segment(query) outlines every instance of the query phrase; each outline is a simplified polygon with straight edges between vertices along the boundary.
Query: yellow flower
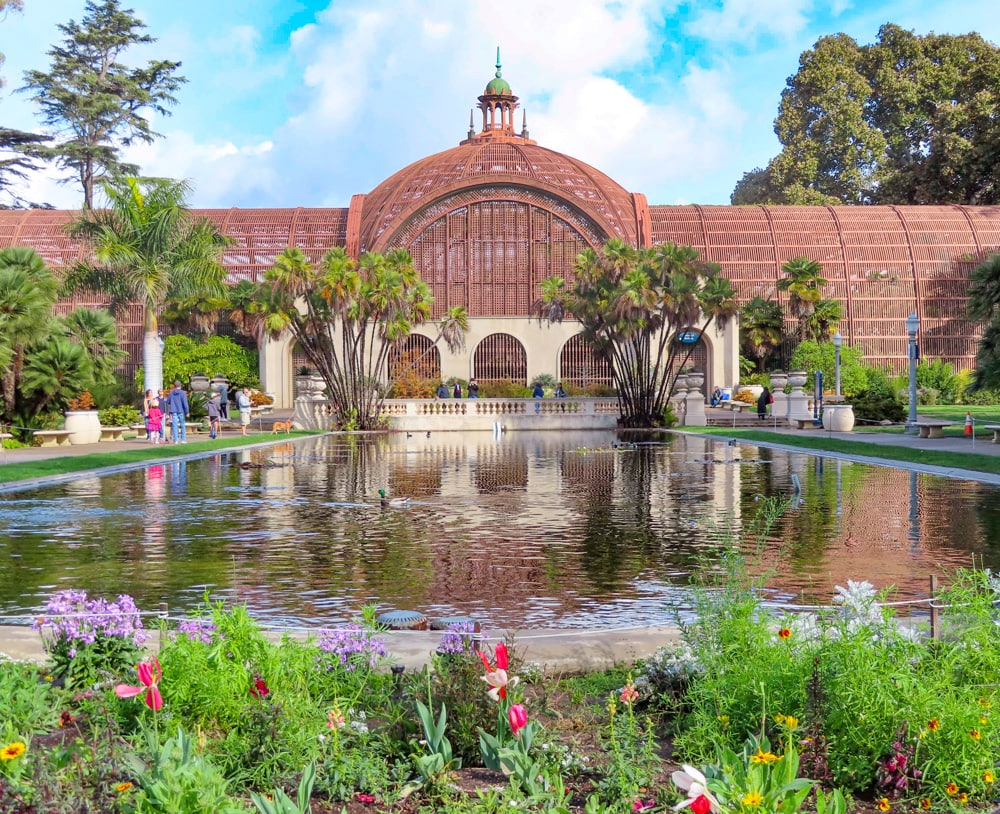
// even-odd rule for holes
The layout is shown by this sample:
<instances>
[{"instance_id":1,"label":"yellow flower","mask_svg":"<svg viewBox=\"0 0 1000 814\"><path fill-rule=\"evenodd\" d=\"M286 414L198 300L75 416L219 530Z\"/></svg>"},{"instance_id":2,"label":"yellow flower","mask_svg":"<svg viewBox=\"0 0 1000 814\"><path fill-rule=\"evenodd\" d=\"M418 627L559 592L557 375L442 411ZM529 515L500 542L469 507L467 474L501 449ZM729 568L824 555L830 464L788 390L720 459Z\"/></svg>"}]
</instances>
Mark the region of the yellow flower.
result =
<instances>
[{"instance_id":1,"label":"yellow flower","mask_svg":"<svg viewBox=\"0 0 1000 814\"><path fill-rule=\"evenodd\" d=\"M742 804L748 807L758 807L764 802L764 798L760 793L755 790L752 790L741 798Z\"/></svg>"},{"instance_id":2,"label":"yellow flower","mask_svg":"<svg viewBox=\"0 0 1000 814\"><path fill-rule=\"evenodd\" d=\"M958 801L963 804L966 804L968 801L968 797L967 793L963 792L958 796Z\"/></svg>"},{"instance_id":3,"label":"yellow flower","mask_svg":"<svg viewBox=\"0 0 1000 814\"><path fill-rule=\"evenodd\" d=\"M978 729L971 729L969 732L970 737L974 740L981 740L981 734Z\"/></svg>"},{"instance_id":4,"label":"yellow flower","mask_svg":"<svg viewBox=\"0 0 1000 814\"><path fill-rule=\"evenodd\" d=\"M793 729L797 728L798 724L798 719L793 716L785 716L784 721L784 725L789 729Z\"/></svg>"},{"instance_id":5,"label":"yellow flower","mask_svg":"<svg viewBox=\"0 0 1000 814\"><path fill-rule=\"evenodd\" d=\"M17 741L7 744L0 752L0 760L7 761L13 760L21 756L26 751L26 746L24 742Z\"/></svg>"},{"instance_id":6,"label":"yellow flower","mask_svg":"<svg viewBox=\"0 0 1000 814\"><path fill-rule=\"evenodd\" d=\"M984 715L980 717L979 722L981 724L986 724L988 721L988 716Z\"/></svg>"},{"instance_id":7,"label":"yellow flower","mask_svg":"<svg viewBox=\"0 0 1000 814\"><path fill-rule=\"evenodd\" d=\"M778 637L783 640L789 639L792 635L792 631L786 627L782 627L778 632Z\"/></svg>"},{"instance_id":8,"label":"yellow flower","mask_svg":"<svg viewBox=\"0 0 1000 814\"><path fill-rule=\"evenodd\" d=\"M991 784L995 782L995 777L993 771L987 770L983 775L983 782L987 784Z\"/></svg>"},{"instance_id":9,"label":"yellow flower","mask_svg":"<svg viewBox=\"0 0 1000 814\"><path fill-rule=\"evenodd\" d=\"M929 797L925 797L920 800L920 807L925 810L929 810L931 807L931 801Z\"/></svg>"},{"instance_id":10,"label":"yellow flower","mask_svg":"<svg viewBox=\"0 0 1000 814\"><path fill-rule=\"evenodd\" d=\"M890 811L891 805L887 797L881 797L877 803L876 808L880 811Z\"/></svg>"},{"instance_id":11,"label":"yellow flower","mask_svg":"<svg viewBox=\"0 0 1000 814\"><path fill-rule=\"evenodd\" d=\"M978 703L982 708L987 709L991 708L992 702L988 698L982 697L978 699Z\"/></svg>"},{"instance_id":12,"label":"yellow flower","mask_svg":"<svg viewBox=\"0 0 1000 814\"><path fill-rule=\"evenodd\" d=\"M955 782L949 782L945 788L946 794L952 796L958 793L959 788Z\"/></svg>"},{"instance_id":13,"label":"yellow flower","mask_svg":"<svg viewBox=\"0 0 1000 814\"><path fill-rule=\"evenodd\" d=\"M927 724L927 729L933 732L938 731L939 727L939 722L936 717L929 720Z\"/></svg>"},{"instance_id":14,"label":"yellow flower","mask_svg":"<svg viewBox=\"0 0 1000 814\"><path fill-rule=\"evenodd\" d=\"M780 725L784 724L785 720L785 716L781 714L777 714L774 719L776 723Z\"/></svg>"},{"instance_id":15,"label":"yellow flower","mask_svg":"<svg viewBox=\"0 0 1000 814\"><path fill-rule=\"evenodd\" d=\"M778 756L770 752L763 752L759 746L758 751L755 755L751 755L750 758L751 763L758 764L769 764L780 759Z\"/></svg>"},{"instance_id":16,"label":"yellow flower","mask_svg":"<svg viewBox=\"0 0 1000 814\"><path fill-rule=\"evenodd\" d=\"M128 791L133 788L133 783L126 781L117 784L115 788L118 793L123 793Z\"/></svg>"},{"instance_id":17,"label":"yellow flower","mask_svg":"<svg viewBox=\"0 0 1000 814\"><path fill-rule=\"evenodd\" d=\"M922 729L918 734L918 738L922 740L926 737L927 733L927 729Z\"/></svg>"}]
</instances>

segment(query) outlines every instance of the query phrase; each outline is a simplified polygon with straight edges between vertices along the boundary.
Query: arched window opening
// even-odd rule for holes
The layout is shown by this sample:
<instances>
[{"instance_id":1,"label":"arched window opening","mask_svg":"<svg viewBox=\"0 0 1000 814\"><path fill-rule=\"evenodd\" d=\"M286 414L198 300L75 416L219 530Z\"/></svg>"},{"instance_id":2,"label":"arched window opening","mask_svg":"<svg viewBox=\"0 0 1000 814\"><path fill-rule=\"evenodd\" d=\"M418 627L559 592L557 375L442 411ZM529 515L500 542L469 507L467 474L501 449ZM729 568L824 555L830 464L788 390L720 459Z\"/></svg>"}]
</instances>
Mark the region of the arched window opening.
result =
<instances>
[{"instance_id":1,"label":"arched window opening","mask_svg":"<svg viewBox=\"0 0 1000 814\"><path fill-rule=\"evenodd\" d=\"M560 377L564 385L569 385L581 389L596 385L609 387L613 385L613 379L611 365L607 360L599 358L581 334L577 334L567 341L560 352Z\"/></svg>"},{"instance_id":2,"label":"arched window opening","mask_svg":"<svg viewBox=\"0 0 1000 814\"><path fill-rule=\"evenodd\" d=\"M527 368L525 348L516 338L508 334L497 333L485 337L476 348L473 361L473 374L482 386L492 382L513 381L523 385L527 385Z\"/></svg>"}]
</instances>

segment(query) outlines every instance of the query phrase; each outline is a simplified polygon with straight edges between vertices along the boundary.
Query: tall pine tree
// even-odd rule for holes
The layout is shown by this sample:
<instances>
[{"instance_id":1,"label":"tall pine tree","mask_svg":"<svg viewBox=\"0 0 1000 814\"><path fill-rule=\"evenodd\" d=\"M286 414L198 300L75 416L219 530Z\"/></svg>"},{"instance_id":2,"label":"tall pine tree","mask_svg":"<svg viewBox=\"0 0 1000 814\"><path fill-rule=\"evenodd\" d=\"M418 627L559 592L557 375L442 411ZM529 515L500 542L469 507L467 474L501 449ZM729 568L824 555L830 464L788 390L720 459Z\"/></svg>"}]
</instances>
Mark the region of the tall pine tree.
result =
<instances>
[{"instance_id":1,"label":"tall pine tree","mask_svg":"<svg viewBox=\"0 0 1000 814\"><path fill-rule=\"evenodd\" d=\"M71 21L58 27L65 36L64 44L55 46L48 53L52 60L50 71L26 71L24 88L41 107L43 121L56 131L55 143L42 149L45 155L70 172L83 189L83 208L92 208L96 182L103 178L138 173L138 168L120 160L120 149L139 141L149 143L158 137L143 114L152 111L169 116L168 106L176 101L173 94L186 79L175 74L180 62L154 60L139 68L129 68L117 60L132 46L154 42L154 38L144 32L145 26L130 9L121 9L118 0L88 0L82 22Z\"/></svg>"}]
</instances>

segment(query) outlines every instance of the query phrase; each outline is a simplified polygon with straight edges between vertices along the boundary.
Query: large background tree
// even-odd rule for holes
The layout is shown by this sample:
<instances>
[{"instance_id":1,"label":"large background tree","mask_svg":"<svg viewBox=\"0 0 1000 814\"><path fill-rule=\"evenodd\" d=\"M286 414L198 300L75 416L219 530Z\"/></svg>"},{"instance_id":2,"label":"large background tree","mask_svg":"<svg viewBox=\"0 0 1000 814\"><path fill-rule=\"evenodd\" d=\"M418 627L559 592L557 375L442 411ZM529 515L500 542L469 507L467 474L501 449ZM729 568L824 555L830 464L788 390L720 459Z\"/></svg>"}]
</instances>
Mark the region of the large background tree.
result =
<instances>
[{"instance_id":1,"label":"large background tree","mask_svg":"<svg viewBox=\"0 0 1000 814\"><path fill-rule=\"evenodd\" d=\"M367 430L378 427L384 393L394 384L387 371L388 354L408 337L414 326L429 322L433 300L428 286L419 276L407 251L398 248L385 255L367 252L357 262L341 247L327 252L316 268L299 248L288 248L279 256L259 289L256 309L272 336L287 330L325 383L339 422ZM453 353L463 347L468 323L466 309L455 306L439 324L434 344L442 340Z\"/></svg>"},{"instance_id":2,"label":"large background tree","mask_svg":"<svg viewBox=\"0 0 1000 814\"><path fill-rule=\"evenodd\" d=\"M158 311L167 299L181 300L203 296L224 298L226 272L219 259L228 242L208 219L193 220L186 206L187 184L167 179L126 177L103 186L109 201L106 209L87 210L70 227L74 237L84 240L91 255L69 271L65 283L68 290L86 289L107 296L111 313L118 314L131 303L141 303L145 311L143 349L144 389L159 390L162 386L162 349L158 331Z\"/></svg>"},{"instance_id":3,"label":"large background tree","mask_svg":"<svg viewBox=\"0 0 1000 814\"><path fill-rule=\"evenodd\" d=\"M800 58L799 69L783 91L775 129L783 149L765 168L746 173L733 191L732 203L813 204L913 204L958 203L976 205L1000 203L1000 50L977 34L920 36L890 23L881 28L876 43L862 46L844 33L822 38Z\"/></svg>"},{"instance_id":4,"label":"large background tree","mask_svg":"<svg viewBox=\"0 0 1000 814\"><path fill-rule=\"evenodd\" d=\"M582 325L584 339L600 357L610 361L624 426L645 427L660 425L673 389L677 373L690 356L692 347L673 341L676 332L696 325L701 333L714 321L721 327L736 314L735 294L728 280L719 276L719 266L701 260L694 248L667 243L639 250L618 239L611 239L600 254L588 248L578 256L575 268L578 276L569 284L559 276L545 280L534 310L539 317L553 322L575 317Z\"/></svg>"},{"instance_id":5,"label":"large background tree","mask_svg":"<svg viewBox=\"0 0 1000 814\"><path fill-rule=\"evenodd\" d=\"M82 188L84 208L91 208L97 181L106 177L138 174L138 167L121 162L120 149L137 141L152 142L158 135L152 130L148 117L150 111L168 115L167 106L175 102L173 94L185 80L174 73L181 63L161 60L151 61L142 67L130 68L118 61L133 46L154 42L154 38L142 32L145 26L130 9L122 9L118 0L88 0L82 22L71 21L57 27L66 36L63 44L52 48L48 53L52 60L49 71L27 71L24 88L41 107L43 121L56 132L55 143L40 150L59 166L71 172Z\"/></svg>"}]
</instances>

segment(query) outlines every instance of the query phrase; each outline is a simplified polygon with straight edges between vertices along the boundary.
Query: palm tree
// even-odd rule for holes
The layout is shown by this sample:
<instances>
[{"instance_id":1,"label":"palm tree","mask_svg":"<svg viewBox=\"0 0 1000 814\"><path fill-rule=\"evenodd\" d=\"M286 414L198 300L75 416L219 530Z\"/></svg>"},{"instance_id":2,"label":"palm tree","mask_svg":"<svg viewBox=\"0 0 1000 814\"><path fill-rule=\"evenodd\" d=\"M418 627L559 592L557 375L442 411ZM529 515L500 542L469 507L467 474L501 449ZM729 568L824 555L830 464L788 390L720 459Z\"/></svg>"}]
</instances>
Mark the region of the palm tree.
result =
<instances>
[{"instance_id":1,"label":"palm tree","mask_svg":"<svg viewBox=\"0 0 1000 814\"><path fill-rule=\"evenodd\" d=\"M811 314L803 320L803 338L823 343L831 341L843 314L842 306L840 302L836 300L823 298L817 302Z\"/></svg>"},{"instance_id":2,"label":"palm tree","mask_svg":"<svg viewBox=\"0 0 1000 814\"><path fill-rule=\"evenodd\" d=\"M787 292L789 297L788 302L790 314L797 320L797 335L800 340L804 339L807 329L807 320L815 311L817 305L822 298L822 289L828 282L822 275L822 264L804 257L797 257L789 260L781 267L787 276L777 282L777 288L781 291Z\"/></svg>"},{"instance_id":3,"label":"palm tree","mask_svg":"<svg viewBox=\"0 0 1000 814\"><path fill-rule=\"evenodd\" d=\"M26 399L32 402L32 410L22 410L18 413L27 424L30 420L29 415L35 415L51 405L65 406L66 400L76 396L89 387L92 381L91 363L85 348L75 344L67 337L54 334L46 341L34 347L24 368L20 387Z\"/></svg>"},{"instance_id":4,"label":"palm tree","mask_svg":"<svg viewBox=\"0 0 1000 814\"><path fill-rule=\"evenodd\" d=\"M58 283L38 254L30 248L11 247L0 250L0 372L4 409L7 418L13 417L18 407L17 394L25 358L25 350L32 343L43 339L48 335L52 309L57 296Z\"/></svg>"},{"instance_id":5,"label":"palm tree","mask_svg":"<svg viewBox=\"0 0 1000 814\"><path fill-rule=\"evenodd\" d=\"M111 384L115 382L114 370L128 356L120 347L114 318L105 311L79 307L57 321L56 328L82 348L87 356L92 373L93 384Z\"/></svg>"},{"instance_id":6,"label":"palm tree","mask_svg":"<svg viewBox=\"0 0 1000 814\"><path fill-rule=\"evenodd\" d=\"M158 333L158 311L166 300L201 296L224 297L226 272L220 261L222 251L229 242L207 219L192 221L185 202L189 189L187 183L164 179L126 177L103 185L109 203L106 209L88 210L70 226L71 235L85 241L93 257L74 266L66 280L70 291L83 288L102 293L109 298L112 313L118 312L130 302L140 302L145 310L143 343L144 389L162 389L162 348Z\"/></svg>"},{"instance_id":7,"label":"palm tree","mask_svg":"<svg viewBox=\"0 0 1000 814\"><path fill-rule=\"evenodd\" d=\"M768 359L780 345L784 337L784 320L781 305L773 301L756 295L743 306L740 316L740 330L741 344L746 355L756 360L757 372L763 373Z\"/></svg>"}]
</instances>

